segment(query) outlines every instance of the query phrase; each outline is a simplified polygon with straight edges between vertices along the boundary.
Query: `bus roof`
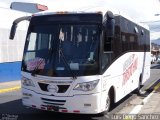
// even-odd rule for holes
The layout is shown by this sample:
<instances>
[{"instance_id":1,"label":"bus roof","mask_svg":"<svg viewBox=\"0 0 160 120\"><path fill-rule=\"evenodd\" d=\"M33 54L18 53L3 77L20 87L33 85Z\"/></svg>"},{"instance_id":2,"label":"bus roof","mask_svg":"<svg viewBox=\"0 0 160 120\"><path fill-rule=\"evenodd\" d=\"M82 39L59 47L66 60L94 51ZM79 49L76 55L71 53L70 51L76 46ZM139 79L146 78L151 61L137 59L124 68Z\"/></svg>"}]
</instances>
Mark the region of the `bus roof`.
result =
<instances>
[{"instance_id":1,"label":"bus roof","mask_svg":"<svg viewBox=\"0 0 160 120\"><path fill-rule=\"evenodd\" d=\"M69 8L71 9L62 9L64 8L50 10L39 12L34 14L34 16L48 15L59 14L70 14L85 13L93 13L97 14L95 13L102 14L103 16L105 15L107 11L112 11L115 16L122 16L127 19L137 24L138 25L143 27L147 29L148 31L149 29L150 28L146 25L138 22L134 19L130 17L126 14L123 12L117 10L113 8L109 8L101 6L87 6L89 7L84 7L71 10L73 9Z\"/></svg>"}]
</instances>

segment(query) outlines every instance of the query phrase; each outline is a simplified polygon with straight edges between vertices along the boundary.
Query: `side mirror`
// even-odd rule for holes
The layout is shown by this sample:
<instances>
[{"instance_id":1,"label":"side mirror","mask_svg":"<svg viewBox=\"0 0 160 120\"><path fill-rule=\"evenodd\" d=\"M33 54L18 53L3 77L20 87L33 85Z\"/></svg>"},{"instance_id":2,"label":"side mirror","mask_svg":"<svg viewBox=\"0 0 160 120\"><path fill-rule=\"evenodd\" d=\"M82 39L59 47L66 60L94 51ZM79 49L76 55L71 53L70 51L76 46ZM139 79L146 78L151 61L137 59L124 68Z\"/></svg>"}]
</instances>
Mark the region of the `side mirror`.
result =
<instances>
[{"instance_id":1,"label":"side mirror","mask_svg":"<svg viewBox=\"0 0 160 120\"><path fill-rule=\"evenodd\" d=\"M115 29L115 21L113 13L111 11L107 11L107 13L105 15L106 20L105 21L105 26L107 34L107 37L114 37Z\"/></svg>"},{"instance_id":2,"label":"side mirror","mask_svg":"<svg viewBox=\"0 0 160 120\"><path fill-rule=\"evenodd\" d=\"M17 24L15 23L14 22L11 28L9 39L13 40L16 32Z\"/></svg>"},{"instance_id":3,"label":"side mirror","mask_svg":"<svg viewBox=\"0 0 160 120\"><path fill-rule=\"evenodd\" d=\"M16 32L17 24L20 22L25 20L30 21L31 17L32 16L26 16L18 18L15 20L14 21L11 28L9 39L13 40Z\"/></svg>"},{"instance_id":4,"label":"side mirror","mask_svg":"<svg viewBox=\"0 0 160 120\"><path fill-rule=\"evenodd\" d=\"M108 20L107 24L106 28L107 26L107 36L110 37L114 37L115 29L115 20L113 19L109 20Z\"/></svg>"},{"instance_id":5,"label":"side mirror","mask_svg":"<svg viewBox=\"0 0 160 120\"><path fill-rule=\"evenodd\" d=\"M112 51L112 43L115 33L115 21L113 13L111 11L107 11L107 12L104 17L104 26L105 30L104 43L104 52L107 52Z\"/></svg>"}]
</instances>

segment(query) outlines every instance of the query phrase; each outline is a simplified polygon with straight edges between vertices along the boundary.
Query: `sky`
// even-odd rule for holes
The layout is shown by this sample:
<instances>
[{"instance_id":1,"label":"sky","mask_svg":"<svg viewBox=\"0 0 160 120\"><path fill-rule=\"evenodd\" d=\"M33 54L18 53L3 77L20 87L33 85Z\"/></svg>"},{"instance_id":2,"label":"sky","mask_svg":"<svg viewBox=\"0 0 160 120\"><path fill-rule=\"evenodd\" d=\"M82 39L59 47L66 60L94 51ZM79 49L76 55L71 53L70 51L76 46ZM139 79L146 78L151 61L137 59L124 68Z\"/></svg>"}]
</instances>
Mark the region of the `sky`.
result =
<instances>
[{"instance_id":1,"label":"sky","mask_svg":"<svg viewBox=\"0 0 160 120\"><path fill-rule=\"evenodd\" d=\"M151 39L155 39L160 38L160 15L159 16L155 16L155 14L160 14L160 4L160 0L0 0L1 3L2 1L3 2L2 4L0 3L0 7L1 6L9 7L11 2L15 1L26 2L31 2L43 4L47 6L48 6L49 9L57 9L68 8L72 9L76 8L80 6L86 8L89 4L90 6L95 5L104 5L109 8L114 8L119 11L125 13L133 19L137 21L138 22L142 22L149 25L151 32Z\"/></svg>"}]
</instances>

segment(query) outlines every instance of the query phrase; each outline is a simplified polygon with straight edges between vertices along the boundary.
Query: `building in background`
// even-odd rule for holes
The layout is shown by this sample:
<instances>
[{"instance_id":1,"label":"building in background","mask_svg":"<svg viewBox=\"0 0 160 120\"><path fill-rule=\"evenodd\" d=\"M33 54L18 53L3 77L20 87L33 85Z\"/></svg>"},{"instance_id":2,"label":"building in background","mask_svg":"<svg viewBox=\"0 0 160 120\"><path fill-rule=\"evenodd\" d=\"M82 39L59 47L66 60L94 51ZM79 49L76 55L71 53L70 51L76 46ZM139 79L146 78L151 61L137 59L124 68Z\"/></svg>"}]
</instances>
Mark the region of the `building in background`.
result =
<instances>
[{"instance_id":1,"label":"building in background","mask_svg":"<svg viewBox=\"0 0 160 120\"><path fill-rule=\"evenodd\" d=\"M151 45L151 63L160 62L160 45L152 42Z\"/></svg>"},{"instance_id":2,"label":"building in background","mask_svg":"<svg viewBox=\"0 0 160 120\"><path fill-rule=\"evenodd\" d=\"M20 78L20 68L21 64L22 56L24 45L28 24L27 20L21 23L20 24L17 29L17 33L14 40L13 41L9 39L9 35L11 27L12 24L15 19L20 17L25 16L31 15L31 13L39 12L40 11L47 10L47 6L39 5L41 4L29 3L12 3L11 6L11 10L9 7L3 6L3 2L2 1L2 5L0 1L1 6L0 7L0 13L1 17L0 24L0 82L15 80L19 80Z\"/></svg>"}]
</instances>

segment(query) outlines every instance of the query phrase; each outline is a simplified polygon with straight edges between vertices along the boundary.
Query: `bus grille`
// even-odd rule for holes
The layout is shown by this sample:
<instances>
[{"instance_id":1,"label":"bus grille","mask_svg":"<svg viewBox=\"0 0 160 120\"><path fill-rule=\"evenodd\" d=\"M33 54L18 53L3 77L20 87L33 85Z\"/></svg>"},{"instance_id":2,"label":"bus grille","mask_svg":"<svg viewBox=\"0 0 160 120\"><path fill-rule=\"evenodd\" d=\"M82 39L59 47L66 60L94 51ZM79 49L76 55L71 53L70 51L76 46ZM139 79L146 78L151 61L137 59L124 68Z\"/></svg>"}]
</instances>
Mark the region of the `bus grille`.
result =
<instances>
[{"instance_id":1,"label":"bus grille","mask_svg":"<svg viewBox=\"0 0 160 120\"><path fill-rule=\"evenodd\" d=\"M53 99L41 98L44 104L56 106L63 106L65 104L66 100L57 100Z\"/></svg>"},{"instance_id":2,"label":"bus grille","mask_svg":"<svg viewBox=\"0 0 160 120\"><path fill-rule=\"evenodd\" d=\"M69 85L57 85L59 89L57 93L65 93L69 87ZM47 88L49 84L43 83L38 83L42 91L44 91L49 92Z\"/></svg>"}]
</instances>

